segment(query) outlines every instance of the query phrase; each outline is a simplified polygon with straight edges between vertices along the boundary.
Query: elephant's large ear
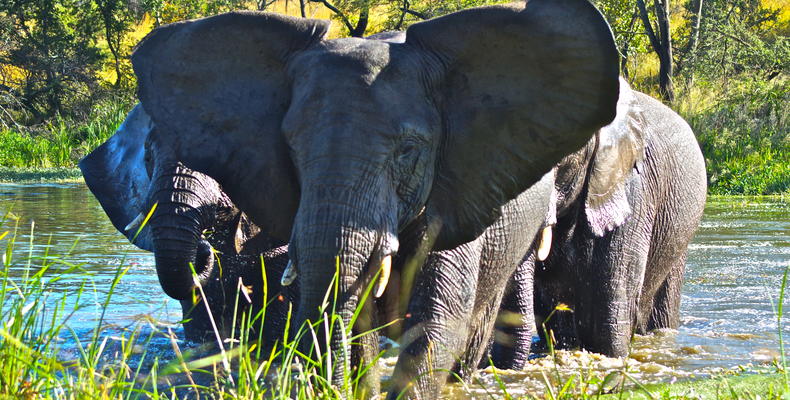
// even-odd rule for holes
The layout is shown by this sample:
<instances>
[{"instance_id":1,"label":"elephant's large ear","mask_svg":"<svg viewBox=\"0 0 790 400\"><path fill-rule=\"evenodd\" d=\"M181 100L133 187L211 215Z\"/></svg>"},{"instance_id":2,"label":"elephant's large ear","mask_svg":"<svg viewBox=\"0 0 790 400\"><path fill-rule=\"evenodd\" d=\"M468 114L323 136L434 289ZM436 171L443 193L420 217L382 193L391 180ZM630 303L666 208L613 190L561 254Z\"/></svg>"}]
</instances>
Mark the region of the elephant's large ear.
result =
<instances>
[{"instance_id":1,"label":"elephant's large ear","mask_svg":"<svg viewBox=\"0 0 790 400\"><path fill-rule=\"evenodd\" d=\"M126 236L131 241L137 230L125 231L125 227L136 218L139 212L143 209L150 183L146 170L144 157L145 151L144 146L146 138L152 128L152 122L138 103L129 114L113 136L82 159L79 163L86 184L97 199L115 228ZM145 226L133 243L143 250L154 251L149 228Z\"/></svg>"},{"instance_id":2,"label":"elephant's large ear","mask_svg":"<svg viewBox=\"0 0 790 400\"><path fill-rule=\"evenodd\" d=\"M298 185L288 148L280 131L281 122L290 102L290 84L286 74L286 63L294 53L322 40L328 30L328 21L295 18L273 14L253 12L236 12L163 26L151 32L137 47L132 57L133 66L138 79L138 96L157 127L157 138L184 136L183 140L169 143L180 161L192 169L208 174L225 186L225 180L234 180L240 176L257 172L255 187L245 188L249 195L267 205L264 217L267 231L281 237L288 238L298 202ZM222 170L229 165L239 166L235 171Z\"/></svg>"},{"instance_id":3,"label":"elephant's large ear","mask_svg":"<svg viewBox=\"0 0 790 400\"><path fill-rule=\"evenodd\" d=\"M443 106L444 136L433 188L426 209L429 217L441 220L442 226L436 246L444 249L475 238L499 215L499 207L535 183L564 156L580 148L600 128L613 120L618 96L618 55L610 28L598 10L585 0L530 0L525 7L490 7L467 10L411 26L407 32L406 44L426 51L428 64L440 66L438 102Z\"/></svg>"},{"instance_id":4,"label":"elephant's large ear","mask_svg":"<svg viewBox=\"0 0 790 400\"><path fill-rule=\"evenodd\" d=\"M622 80L620 97L617 107L617 116L613 122L600 130L597 137L597 145L589 173L585 211L588 222L593 233L600 236L622 224L632 212L626 191L626 182L635 168L643 162L645 150L641 115L636 100L626 82Z\"/></svg>"}]
</instances>

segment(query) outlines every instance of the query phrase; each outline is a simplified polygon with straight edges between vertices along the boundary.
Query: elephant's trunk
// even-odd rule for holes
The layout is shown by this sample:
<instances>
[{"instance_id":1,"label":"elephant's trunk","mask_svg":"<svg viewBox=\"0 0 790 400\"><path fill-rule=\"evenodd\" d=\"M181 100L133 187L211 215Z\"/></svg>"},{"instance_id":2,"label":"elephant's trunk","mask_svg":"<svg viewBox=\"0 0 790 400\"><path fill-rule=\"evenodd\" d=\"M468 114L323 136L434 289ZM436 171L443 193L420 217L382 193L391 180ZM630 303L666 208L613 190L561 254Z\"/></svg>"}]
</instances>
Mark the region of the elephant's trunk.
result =
<instances>
[{"instance_id":1,"label":"elephant's trunk","mask_svg":"<svg viewBox=\"0 0 790 400\"><path fill-rule=\"evenodd\" d=\"M151 221L151 225L157 272L161 286L167 295L175 299L184 300L191 298L195 283L192 272L197 273L197 282L204 285L212 271L214 264L214 256L211 246L202 235L203 230L212 227L211 216L215 215L213 203L217 191L205 187L206 179L200 179L196 172L186 169L179 163L156 173L153 183L151 201L159 203Z\"/></svg>"},{"instance_id":2,"label":"elephant's trunk","mask_svg":"<svg viewBox=\"0 0 790 400\"><path fill-rule=\"evenodd\" d=\"M321 318L331 317L333 313L340 318L333 324L321 324L318 328L318 346L323 355L330 347L334 385L342 384L344 374L352 361L361 368L373 359L364 353L371 347L377 350L377 339L368 346L351 346L342 340L349 337L352 318L363 294L386 257L396 249L388 232L386 218L382 218L381 204L375 204L378 196L359 196L360 191L354 188L328 184L303 193L300 209L295 220L294 237L289 248L291 258L299 272L300 286L300 303L297 322L309 321L314 323ZM365 305L365 310L352 328L355 334L370 331L375 323L372 318L369 305ZM310 338L301 343L302 351L309 352L313 343ZM373 387L366 388L368 395L375 394L377 382L372 382ZM331 334L324 332L324 326L330 326ZM370 335L362 341L371 340L374 335ZM372 302L373 289L370 296ZM324 338L329 338L328 344Z\"/></svg>"}]
</instances>

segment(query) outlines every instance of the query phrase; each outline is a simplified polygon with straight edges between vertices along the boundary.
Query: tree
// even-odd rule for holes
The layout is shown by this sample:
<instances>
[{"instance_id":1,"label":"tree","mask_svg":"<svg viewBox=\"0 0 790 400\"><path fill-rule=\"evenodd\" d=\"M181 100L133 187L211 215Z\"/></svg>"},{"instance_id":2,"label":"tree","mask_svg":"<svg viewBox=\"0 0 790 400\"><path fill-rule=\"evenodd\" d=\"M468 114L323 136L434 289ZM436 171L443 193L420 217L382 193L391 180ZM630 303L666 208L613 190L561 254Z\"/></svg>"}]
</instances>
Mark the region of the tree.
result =
<instances>
[{"instance_id":1,"label":"tree","mask_svg":"<svg viewBox=\"0 0 790 400\"><path fill-rule=\"evenodd\" d=\"M709 80L718 80L744 74L749 74L761 80L770 80L790 70L790 42L786 34L790 29L786 21L784 26L779 25L780 9L766 8L760 0L705 0L705 6L699 9L699 18L689 22L691 32L698 32L691 35L687 45L679 47L685 49L678 61L678 69L688 76L700 76ZM698 30L692 27L699 23Z\"/></svg>"},{"instance_id":2,"label":"tree","mask_svg":"<svg viewBox=\"0 0 790 400\"><path fill-rule=\"evenodd\" d=\"M623 75L629 77L628 62L629 57L634 53L644 52L648 44L643 31L637 31L637 21L639 21L639 10L632 0L596 0L594 2L604 15L611 26L621 57L621 70Z\"/></svg>"},{"instance_id":3,"label":"tree","mask_svg":"<svg viewBox=\"0 0 790 400\"><path fill-rule=\"evenodd\" d=\"M132 11L129 7L126 0L94 0L98 9L101 18L105 40L112 57L116 78L114 85L117 90L124 85L129 72L122 69L122 63L127 57L124 47L124 39L126 35L131 29L133 23L137 21Z\"/></svg>"},{"instance_id":4,"label":"tree","mask_svg":"<svg viewBox=\"0 0 790 400\"><path fill-rule=\"evenodd\" d=\"M636 2L644 28L654 51L658 56L660 65L659 68L659 91L661 95L665 100L670 102L674 100L674 91L672 79L673 75L673 68L672 39L670 31L669 0L653 0L653 9L655 17L656 27L654 27L647 9L644 0L637 0Z\"/></svg>"},{"instance_id":5,"label":"tree","mask_svg":"<svg viewBox=\"0 0 790 400\"><path fill-rule=\"evenodd\" d=\"M155 26L183 20L203 17L233 10L249 8L244 0L142 0L143 9L151 14L155 21ZM256 1L254 3L256 8L266 7L272 2L265 0Z\"/></svg>"},{"instance_id":6,"label":"tree","mask_svg":"<svg viewBox=\"0 0 790 400\"><path fill-rule=\"evenodd\" d=\"M100 66L102 55L96 43L98 29L91 3L77 0L0 0L0 37L4 37L4 48L0 55L0 65L5 79L2 98L13 98L16 102L2 104L4 110L27 111L32 118L27 123L39 123L58 113L63 114L74 112L78 105L89 103L98 83L96 72Z\"/></svg>"}]
</instances>

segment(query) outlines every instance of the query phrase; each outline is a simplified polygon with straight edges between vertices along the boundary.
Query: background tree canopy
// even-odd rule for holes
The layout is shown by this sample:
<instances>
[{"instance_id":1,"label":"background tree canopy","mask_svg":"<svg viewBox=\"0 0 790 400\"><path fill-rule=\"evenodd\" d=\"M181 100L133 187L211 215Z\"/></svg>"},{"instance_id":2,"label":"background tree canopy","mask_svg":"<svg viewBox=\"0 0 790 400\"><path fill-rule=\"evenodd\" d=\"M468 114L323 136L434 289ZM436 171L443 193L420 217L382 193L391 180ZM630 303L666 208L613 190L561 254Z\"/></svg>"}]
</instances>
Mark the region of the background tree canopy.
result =
<instances>
[{"instance_id":1,"label":"background tree canopy","mask_svg":"<svg viewBox=\"0 0 790 400\"><path fill-rule=\"evenodd\" d=\"M118 121L134 100L135 81L128 56L138 40L157 25L239 9L257 9L305 17L333 19L332 36L364 36L383 31L404 29L410 24L465 8L503 2L493 0L0 0L0 129L5 129L0 144L14 142L17 149L33 148L44 141L63 144L63 163L44 159L38 165L69 165L111 133ZM784 0L593 0L610 22L622 57L622 72L635 88L663 99L691 122L708 160L712 186L729 179L727 192L765 192L790 191L790 142L788 138L790 43L790 8ZM772 178L747 191L734 183L745 173L756 173L767 169ZM0 158L0 165L27 166L41 157L29 155L12 162ZM23 150L3 151L13 155Z\"/></svg>"}]
</instances>

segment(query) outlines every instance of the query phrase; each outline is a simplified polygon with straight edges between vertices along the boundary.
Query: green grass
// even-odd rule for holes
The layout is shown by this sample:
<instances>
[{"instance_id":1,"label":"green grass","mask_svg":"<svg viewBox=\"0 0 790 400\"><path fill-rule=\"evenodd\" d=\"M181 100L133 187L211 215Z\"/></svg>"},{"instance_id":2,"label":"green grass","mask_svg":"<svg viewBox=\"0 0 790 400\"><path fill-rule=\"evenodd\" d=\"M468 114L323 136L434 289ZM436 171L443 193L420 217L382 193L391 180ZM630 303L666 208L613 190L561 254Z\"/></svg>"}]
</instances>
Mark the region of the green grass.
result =
<instances>
[{"instance_id":1,"label":"green grass","mask_svg":"<svg viewBox=\"0 0 790 400\"><path fill-rule=\"evenodd\" d=\"M122 333L114 332L109 336L102 318L110 305L117 284L130 267L121 261L107 296L101 302L102 317L96 324L89 337L79 337L68 325L68 317L82 307L92 306L95 296L85 294L93 285L87 266L70 264L67 260L70 254L33 256L33 239L28 243L17 243L19 228L13 223L19 219L8 213L0 221L0 243L5 243L0 272L0 398L45 398L69 399L98 398L127 399L160 399L180 397L191 391L213 398L257 399L263 396L284 399L339 399L357 390L360 373L345 368L342 388L330 385L326 354L315 348L304 354L297 349L297 343L304 338L314 337L326 320L330 329L343 329L348 344L353 346L359 338L343 325L340 316L332 311L338 295L338 284L327 295L322 319L302 326L293 337L288 337L289 329L286 325L284 339L270 352L264 353L257 345L259 338L248 337L246 327L262 323L266 307L256 315L245 314L239 317L241 334L233 340L218 343L221 351L215 354L181 348L170 330L151 322L141 322ZM166 359L149 352L151 339L163 337L171 341L174 354ZM57 284L64 278L73 279L75 275L85 277L76 293L58 294ZM73 338L78 344L78 357L63 359L63 338ZM363 296L363 301L370 294L372 283ZM78 252L79 244L75 243L71 249ZM74 305L68 308L67 295Z\"/></svg>"},{"instance_id":2,"label":"green grass","mask_svg":"<svg viewBox=\"0 0 790 400\"><path fill-rule=\"evenodd\" d=\"M111 303L116 286L130 268L124 261L119 264L106 296L102 298L95 293L89 265L74 264L68 261L72 252L79 252L79 243L75 242L67 254L35 256L32 251L33 241L18 243L22 228L17 226L18 218L8 213L0 219L0 244L5 244L0 261L0 398L47 399L159 399L184 397L188 392L199 392L203 398L234 399L341 399L348 393L354 392L364 373L345 368L342 388L330 385L326 354L315 348L303 355L295 343L304 338L313 338L325 321L334 329L343 329L348 344L355 345L358 339L333 311L338 295L338 284L329 289L324 304L324 319L302 326L294 336L288 336L289 327L285 327L285 336L271 352L262 352L256 344L259 338L248 337L245 327L260 324L265 315L265 309L256 315L246 314L239 318L242 333L234 340L222 342L221 351L208 353L199 349L181 348L170 328L154 321L141 321L119 333L117 329L110 334L103 318ZM476 380L466 385L455 385L453 392L461 398L469 397L469 388L479 384L492 396L504 398L593 399L634 398L671 399L712 398L777 399L788 392L785 363L784 358L773 368L767 368L758 373L747 373L673 384L643 385L630 375L627 366L601 377L583 369L573 376L561 376L557 367L544 371L544 393L513 397L494 369L492 373L500 386L480 383ZM88 335L79 336L69 326L69 316L82 307L95 307L97 297L102 315ZM74 276L83 276L83 282L78 289L65 293L57 287L64 278L74 281ZM174 352L168 356L150 343L157 338L166 338ZM71 338L78 351L64 352L63 342ZM777 326L781 327L783 310L780 305L777 309ZM786 279L782 283L778 305L783 304ZM363 295L363 299L371 294L372 284Z\"/></svg>"},{"instance_id":3,"label":"green grass","mask_svg":"<svg viewBox=\"0 0 790 400\"><path fill-rule=\"evenodd\" d=\"M119 101L102 103L94 108L89 115L80 121L69 120L58 116L52 120L40 125L22 130L0 130L0 167L20 169L43 168L74 168L80 159L111 136L124 119L131 106L128 102Z\"/></svg>"},{"instance_id":4,"label":"green grass","mask_svg":"<svg viewBox=\"0 0 790 400\"><path fill-rule=\"evenodd\" d=\"M698 139L706 160L709 180L709 193L725 195L761 195L790 193L790 80L778 78L773 82L757 82L751 81L723 83L700 84L692 90L688 90L676 102L675 107L690 124Z\"/></svg>"},{"instance_id":5,"label":"green grass","mask_svg":"<svg viewBox=\"0 0 790 400\"><path fill-rule=\"evenodd\" d=\"M601 396L600 398L609 400L620 399L679 399L781 399L785 393L790 393L785 388L782 374L768 372L761 374L747 374L713 377L708 379L668 384L649 384L639 389Z\"/></svg>"}]
</instances>

